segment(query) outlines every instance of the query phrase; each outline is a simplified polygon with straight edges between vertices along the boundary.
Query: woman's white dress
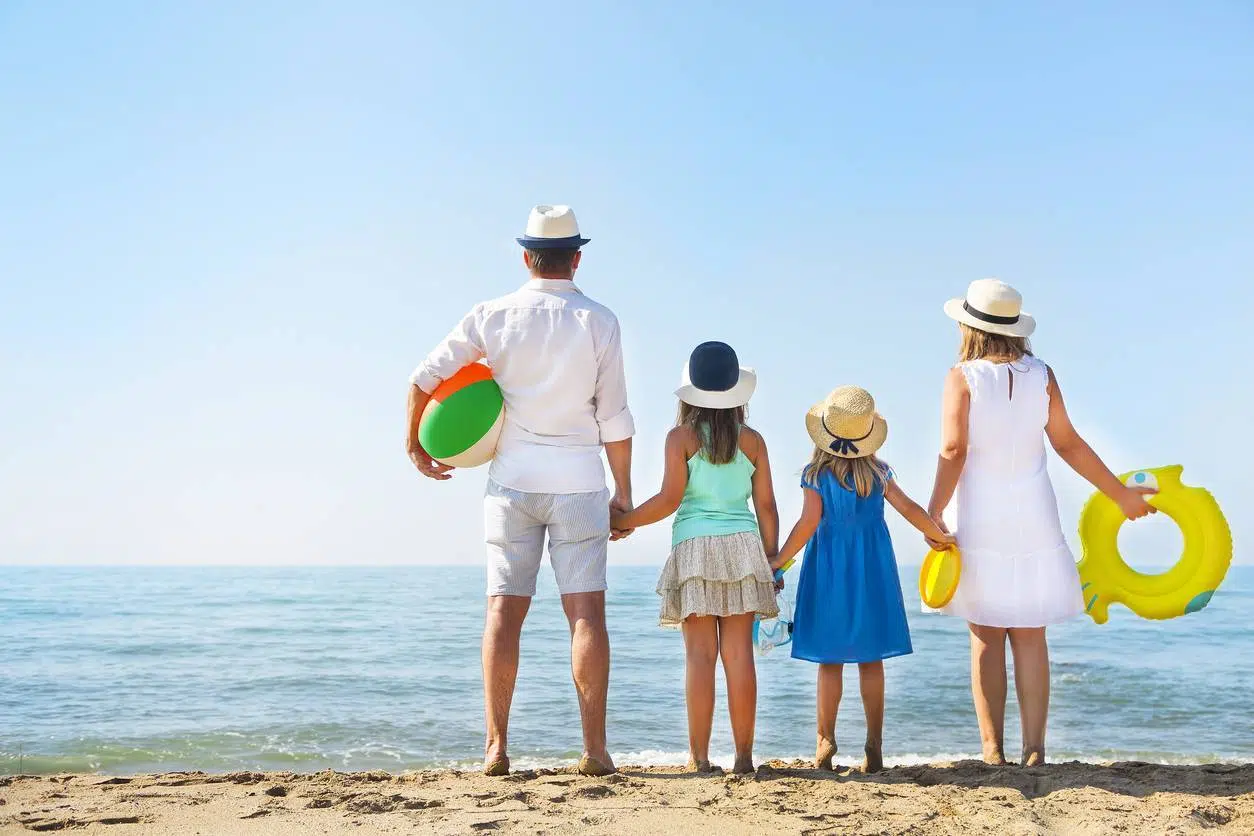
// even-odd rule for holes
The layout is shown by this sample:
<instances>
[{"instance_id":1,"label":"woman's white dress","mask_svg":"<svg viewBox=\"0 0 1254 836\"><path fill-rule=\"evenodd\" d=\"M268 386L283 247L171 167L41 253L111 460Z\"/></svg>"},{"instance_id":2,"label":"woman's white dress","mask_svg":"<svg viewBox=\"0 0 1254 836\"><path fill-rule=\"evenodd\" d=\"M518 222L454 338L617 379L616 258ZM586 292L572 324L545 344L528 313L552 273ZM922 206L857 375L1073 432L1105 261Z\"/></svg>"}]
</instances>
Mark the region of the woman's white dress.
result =
<instances>
[{"instance_id":1,"label":"woman's white dress","mask_svg":"<svg viewBox=\"0 0 1254 836\"><path fill-rule=\"evenodd\" d=\"M956 515L950 518L963 558L957 592L942 612L981 625L997 627L1040 627L1060 622L1084 612L1081 589L1075 561L1062 532L1056 499L1046 467L1045 432L1049 406L1047 366L1035 357L1027 357L1008 365L976 360L959 365L970 391L968 452L956 495Z\"/></svg>"}]
</instances>

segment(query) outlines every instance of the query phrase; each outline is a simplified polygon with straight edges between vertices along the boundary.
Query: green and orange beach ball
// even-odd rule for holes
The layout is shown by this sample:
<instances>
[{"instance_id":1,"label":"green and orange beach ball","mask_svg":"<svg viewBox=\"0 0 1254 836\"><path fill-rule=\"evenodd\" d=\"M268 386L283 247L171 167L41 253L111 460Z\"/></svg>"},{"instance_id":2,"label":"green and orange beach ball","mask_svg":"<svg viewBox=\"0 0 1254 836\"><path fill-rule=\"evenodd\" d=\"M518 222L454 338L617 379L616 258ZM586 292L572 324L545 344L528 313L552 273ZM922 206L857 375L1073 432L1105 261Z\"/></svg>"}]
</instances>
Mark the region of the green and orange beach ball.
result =
<instances>
[{"instance_id":1,"label":"green and orange beach ball","mask_svg":"<svg viewBox=\"0 0 1254 836\"><path fill-rule=\"evenodd\" d=\"M423 447L432 458L446 465L461 468L472 468L485 464L493 458L504 421L504 403L500 388L492 378L489 368L482 363L473 363L463 368L438 386L424 409L419 426L419 439Z\"/></svg>"}]
</instances>

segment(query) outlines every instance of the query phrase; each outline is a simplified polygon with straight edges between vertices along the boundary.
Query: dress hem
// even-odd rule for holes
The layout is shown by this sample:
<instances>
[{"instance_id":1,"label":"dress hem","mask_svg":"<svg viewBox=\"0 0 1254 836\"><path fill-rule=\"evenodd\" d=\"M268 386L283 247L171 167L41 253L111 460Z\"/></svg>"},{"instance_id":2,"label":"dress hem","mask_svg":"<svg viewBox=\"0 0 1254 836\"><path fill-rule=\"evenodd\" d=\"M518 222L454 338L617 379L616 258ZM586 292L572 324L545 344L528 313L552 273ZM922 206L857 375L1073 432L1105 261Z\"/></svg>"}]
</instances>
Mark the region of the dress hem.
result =
<instances>
[{"instance_id":1,"label":"dress hem","mask_svg":"<svg viewBox=\"0 0 1254 836\"><path fill-rule=\"evenodd\" d=\"M820 658L810 655L793 652L791 658L821 664L866 664L913 654L913 647L902 650L896 650L883 655L878 655L873 658L844 658L840 659Z\"/></svg>"}]
</instances>

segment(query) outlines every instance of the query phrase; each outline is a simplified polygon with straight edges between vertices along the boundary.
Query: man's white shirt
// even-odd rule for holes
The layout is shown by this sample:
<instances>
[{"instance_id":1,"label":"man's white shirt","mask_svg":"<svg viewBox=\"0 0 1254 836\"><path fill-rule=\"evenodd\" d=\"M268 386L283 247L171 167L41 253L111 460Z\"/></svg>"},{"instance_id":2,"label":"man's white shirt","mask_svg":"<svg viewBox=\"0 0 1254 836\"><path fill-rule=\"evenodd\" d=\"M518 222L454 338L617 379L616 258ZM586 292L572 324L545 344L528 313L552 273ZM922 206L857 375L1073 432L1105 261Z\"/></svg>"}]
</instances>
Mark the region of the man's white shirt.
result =
<instances>
[{"instance_id":1,"label":"man's white shirt","mask_svg":"<svg viewBox=\"0 0 1254 836\"><path fill-rule=\"evenodd\" d=\"M498 485L518 491L540 493L577 493L599 491L605 488L605 474L600 455L602 444L631 438L636 430L628 405L619 324L612 311L587 297L569 280L533 279L517 292L477 305L413 373L410 381L428 393L464 366L485 358L504 396L505 422L489 475Z\"/></svg>"}]
</instances>

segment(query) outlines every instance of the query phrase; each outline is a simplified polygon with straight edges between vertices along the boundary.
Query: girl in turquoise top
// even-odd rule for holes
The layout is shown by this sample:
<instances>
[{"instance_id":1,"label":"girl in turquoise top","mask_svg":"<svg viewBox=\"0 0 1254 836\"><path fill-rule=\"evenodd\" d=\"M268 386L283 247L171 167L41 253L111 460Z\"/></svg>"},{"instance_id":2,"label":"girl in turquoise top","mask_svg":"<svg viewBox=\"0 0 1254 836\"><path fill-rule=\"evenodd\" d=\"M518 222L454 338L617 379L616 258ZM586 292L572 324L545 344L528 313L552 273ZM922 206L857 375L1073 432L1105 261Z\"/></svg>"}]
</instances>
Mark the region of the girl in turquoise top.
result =
<instances>
[{"instance_id":1,"label":"girl in turquoise top","mask_svg":"<svg viewBox=\"0 0 1254 836\"><path fill-rule=\"evenodd\" d=\"M657 522L675 513L671 552L658 583L662 626L682 626L686 651L686 689L691 769L711 773L708 751L713 716L716 663L721 654L727 685L729 711L736 753L734 769L738 774L754 771L752 753L756 708L756 676L751 642L754 617L773 618L779 613L767 554L775 555L778 535L778 516L765 443L760 434L744 425L745 409L757 382L753 370L741 368L732 347L711 341L695 348L684 371L677 425L666 437L664 483L656 495L631 512L613 515L611 525L616 530L627 530Z\"/></svg>"}]
</instances>

